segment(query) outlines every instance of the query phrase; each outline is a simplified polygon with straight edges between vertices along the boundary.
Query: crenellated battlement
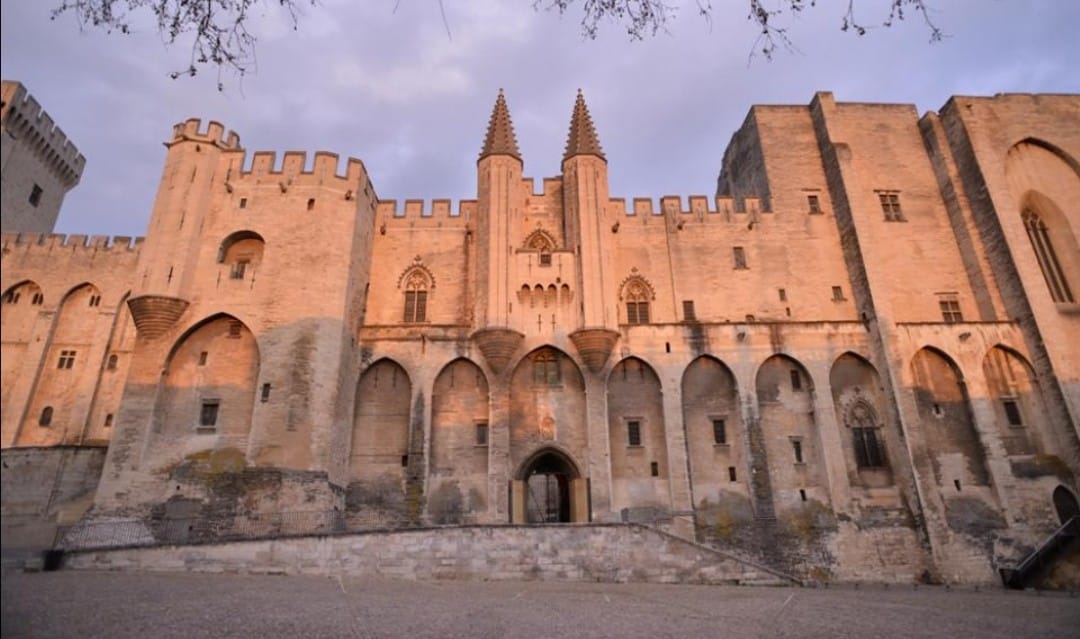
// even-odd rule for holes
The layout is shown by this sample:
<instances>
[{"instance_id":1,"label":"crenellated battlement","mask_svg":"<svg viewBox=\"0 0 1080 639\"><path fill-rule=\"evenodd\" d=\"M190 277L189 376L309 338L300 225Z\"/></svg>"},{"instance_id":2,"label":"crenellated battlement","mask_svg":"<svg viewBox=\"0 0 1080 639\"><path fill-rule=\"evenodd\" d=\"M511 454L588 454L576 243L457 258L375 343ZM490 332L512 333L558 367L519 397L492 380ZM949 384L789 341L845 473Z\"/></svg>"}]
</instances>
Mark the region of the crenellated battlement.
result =
<instances>
[{"instance_id":1,"label":"crenellated battlement","mask_svg":"<svg viewBox=\"0 0 1080 639\"><path fill-rule=\"evenodd\" d=\"M53 252L58 250L106 252L135 252L139 250L144 241L144 237L87 235L71 234L3 233L0 237L0 243L5 254L17 250L27 252Z\"/></svg>"},{"instance_id":2,"label":"crenellated battlement","mask_svg":"<svg viewBox=\"0 0 1080 639\"><path fill-rule=\"evenodd\" d=\"M451 199L440 198L431 200L430 203L419 199L405 199L403 208L398 206L398 200L392 199L378 201L376 211L378 218L386 220L403 219L407 220L428 219L468 219L476 215L477 207L477 200L460 200L456 209L453 208L453 203Z\"/></svg>"},{"instance_id":3,"label":"crenellated battlement","mask_svg":"<svg viewBox=\"0 0 1080 639\"><path fill-rule=\"evenodd\" d=\"M659 198L659 207L652 197L634 197L631 201L631 207L627 208L626 198L610 198L608 204L610 211L617 216L637 217L660 216L678 217L683 216L694 216L702 220L709 219L711 215L720 220L730 220L732 215L756 214L764 212L759 198L743 197L742 207L738 206L738 201L732 197L716 197L712 198L702 195L692 195L687 198L687 203L684 205L682 196L667 195Z\"/></svg>"},{"instance_id":4,"label":"crenellated battlement","mask_svg":"<svg viewBox=\"0 0 1080 639\"><path fill-rule=\"evenodd\" d=\"M173 137L166 145L170 145L184 141L193 141L213 144L221 148L231 150L240 150L240 136L234 131L229 131L227 135L224 125L215 121L209 121L205 130L201 129L201 120L197 118L191 118L184 122L173 125Z\"/></svg>"},{"instance_id":5,"label":"crenellated battlement","mask_svg":"<svg viewBox=\"0 0 1080 639\"><path fill-rule=\"evenodd\" d=\"M367 188L371 197L375 196L364 163L356 158L347 158L343 172L339 170L341 157L335 153L323 151L315 152L310 163L308 153L300 151L288 151L283 154L281 164L277 163L277 153L270 151L260 151L252 153L250 165L245 154L233 160L229 170L231 178L239 183L248 182L260 183L271 180L286 188L294 184L320 185L332 180L337 180Z\"/></svg>"},{"instance_id":6,"label":"crenellated battlement","mask_svg":"<svg viewBox=\"0 0 1080 639\"><path fill-rule=\"evenodd\" d=\"M66 188L73 188L79 181L85 165L85 158L55 123L51 117L21 83L4 81L2 87L3 110L0 114L5 129L14 138L20 141L28 147L57 174Z\"/></svg>"}]
</instances>

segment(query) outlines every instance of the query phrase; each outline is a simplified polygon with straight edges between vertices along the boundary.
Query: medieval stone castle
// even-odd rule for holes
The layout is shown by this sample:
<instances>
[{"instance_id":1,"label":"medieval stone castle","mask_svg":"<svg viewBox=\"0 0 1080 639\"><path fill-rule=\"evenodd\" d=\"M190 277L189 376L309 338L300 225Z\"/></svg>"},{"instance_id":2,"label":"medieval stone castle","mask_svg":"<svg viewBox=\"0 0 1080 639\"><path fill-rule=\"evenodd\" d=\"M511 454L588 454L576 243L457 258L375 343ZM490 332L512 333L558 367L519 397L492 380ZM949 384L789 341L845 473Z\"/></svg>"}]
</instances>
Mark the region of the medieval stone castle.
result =
<instances>
[{"instance_id":1,"label":"medieval stone castle","mask_svg":"<svg viewBox=\"0 0 1080 639\"><path fill-rule=\"evenodd\" d=\"M525 177L508 107L500 92L478 157L476 200L398 201L378 196L362 162L328 153L249 153L219 124L190 120L174 127L145 239L3 234L2 446L6 448L108 447L95 493L76 510L93 521L181 516L210 519L284 512L327 511L429 525L644 521L707 545L737 551L816 578L992 582L998 568L1019 561L1076 511L1080 445L1080 95L955 97L921 118L912 105L842 103L821 92L806 106L754 106L726 149L716 197L612 198L606 156L582 94L577 94L559 176L537 180Z\"/></svg>"}]
</instances>

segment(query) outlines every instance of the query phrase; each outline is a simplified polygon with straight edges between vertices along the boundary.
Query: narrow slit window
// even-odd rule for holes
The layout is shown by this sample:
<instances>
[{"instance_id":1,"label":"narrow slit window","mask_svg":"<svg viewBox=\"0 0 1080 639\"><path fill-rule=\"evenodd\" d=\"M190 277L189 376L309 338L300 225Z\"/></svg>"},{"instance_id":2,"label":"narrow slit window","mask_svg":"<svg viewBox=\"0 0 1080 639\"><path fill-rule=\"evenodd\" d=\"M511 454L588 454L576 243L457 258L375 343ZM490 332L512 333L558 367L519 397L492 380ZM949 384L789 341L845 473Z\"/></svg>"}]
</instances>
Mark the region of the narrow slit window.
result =
<instances>
[{"instance_id":1,"label":"narrow slit window","mask_svg":"<svg viewBox=\"0 0 1080 639\"><path fill-rule=\"evenodd\" d=\"M239 201L239 208L242 209L247 209L248 200L249 199L241 197Z\"/></svg>"},{"instance_id":2,"label":"narrow slit window","mask_svg":"<svg viewBox=\"0 0 1080 639\"><path fill-rule=\"evenodd\" d=\"M734 269L742 270L748 268L745 250L744 247L738 246L733 248Z\"/></svg>"},{"instance_id":3,"label":"narrow slit window","mask_svg":"<svg viewBox=\"0 0 1080 639\"><path fill-rule=\"evenodd\" d=\"M312 211L315 207L315 199L313 198L309 198L311 199L308 199L306 207L308 211Z\"/></svg>"},{"instance_id":4,"label":"narrow slit window","mask_svg":"<svg viewBox=\"0 0 1080 639\"><path fill-rule=\"evenodd\" d=\"M110 413L106 415L104 422L104 427L108 428L109 427L113 426L114 414Z\"/></svg>"},{"instance_id":5,"label":"narrow slit window","mask_svg":"<svg viewBox=\"0 0 1080 639\"><path fill-rule=\"evenodd\" d=\"M728 466L728 476L730 482L737 482L737 476L736 467L732 466Z\"/></svg>"},{"instance_id":6,"label":"narrow slit window","mask_svg":"<svg viewBox=\"0 0 1080 639\"><path fill-rule=\"evenodd\" d=\"M1002 400L1002 403L1007 420L1010 426L1018 427L1023 426L1023 421L1019 403L1016 399L1008 398Z\"/></svg>"},{"instance_id":7,"label":"narrow slit window","mask_svg":"<svg viewBox=\"0 0 1080 639\"><path fill-rule=\"evenodd\" d=\"M800 371L796 369L792 369L790 372L790 379L792 388L794 391L798 391L802 390L802 383Z\"/></svg>"},{"instance_id":8,"label":"narrow slit window","mask_svg":"<svg viewBox=\"0 0 1080 639\"><path fill-rule=\"evenodd\" d=\"M659 463L654 461L650 463L650 471L652 477L659 477Z\"/></svg>"},{"instance_id":9,"label":"narrow slit window","mask_svg":"<svg viewBox=\"0 0 1080 639\"><path fill-rule=\"evenodd\" d=\"M39 306L43 304L44 298L42 293L39 292L34 294L32 297L32 305Z\"/></svg>"},{"instance_id":10,"label":"narrow slit window","mask_svg":"<svg viewBox=\"0 0 1080 639\"><path fill-rule=\"evenodd\" d=\"M40 203L43 193L43 189L38 184L34 184L31 191L29 196L28 201L31 206L37 207Z\"/></svg>"},{"instance_id":11,"label":"narrow slit window","mask_svg":"<svg viewBox=\"0 0 1080 639\"><path fill-rule=\"evenodd\" d=\"M198 364L200 366L206 366L208 359L208 351L203 351L199 353Z\"/></svg>"},{"instance_id":12,"label":"narrow slit window","mask_svg":"<svg viewBox=\"0 0 1080 639\"><path fill-rule=\"evenodd\" d=\"M101 300L101 295L91 295L89 298L89 307L99 307Z\"/></svg>"},{"instance_id":13,"label":"narrow slit window","mask_svg":"<svg viewBox=\"0 0 1080 639\"><path fill-rule=\"evenodd\" d=\"M49 427L51 424L53 416L53 409L50 405L43 408L43 409L39 417L39 426L45 427Z\"/></svg>"},{"instance_id":14,"label":"narrow slit window","mask_svg":"<svg viewBox=\"0 0 1080 639\"><path fill-rule=\"evenodd\" d=\"M798 439L792 439L791 442L794 459L796 464L800 464L804 463L804 458L802 441Z\"/></svg>"},{"instance_id":15,"label":"narrow slit window","mask_svg":"<svg viewBox=\"0 0 1080 639\"><path fill-rule=\"evenodd\" d=\"M271 383L264 383L261 388L261 394L260 399L262 403L266 403L270 400L271 390Z\"/></svg>"},{"instance_id":16,"label":"narrow slit window","mask_svg":"<svg viewBox=\"0 0 1080 639\"><path fill-rule=\"evenodd\" d=\"M118 366L118 356L115 354L110 354L107 361L106 369L110 371L116 370Z\"/></svg>"},{"instance_id":17,"label":"narrow slit window","mask_svg":"<svg viewBox=\"0 0 1080 639\"><path fill-rule=\"evenodd\" d=\"M819 195L807 195L808 211L811 214L818 214L822 213Z\"/></svg>"},{"instance_id":18,"label":"narrow slit window","mask_svg":"<svg viewBox=\"0 0 1080 639\"><path fill-rule=\"evenodd\" d=\"M712 424L714 443L720 445L727 444L726 429L726 424L724 419L713 419Z\"/></svg>"}]
</instances>

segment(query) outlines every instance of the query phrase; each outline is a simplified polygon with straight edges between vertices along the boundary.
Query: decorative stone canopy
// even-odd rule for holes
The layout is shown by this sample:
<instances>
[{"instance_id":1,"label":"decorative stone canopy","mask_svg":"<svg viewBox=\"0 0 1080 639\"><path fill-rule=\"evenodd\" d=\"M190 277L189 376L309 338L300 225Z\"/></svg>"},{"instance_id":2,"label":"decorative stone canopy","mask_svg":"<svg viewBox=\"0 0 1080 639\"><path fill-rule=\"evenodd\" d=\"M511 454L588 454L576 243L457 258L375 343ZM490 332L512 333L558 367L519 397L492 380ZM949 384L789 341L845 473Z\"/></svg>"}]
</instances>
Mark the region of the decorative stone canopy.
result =
<instances>
[{"instance_id":1,"label":"decorative stone canopy","mask_svg":"<svg viewBox=\"0 0 1080 639\"><path fill-rule=\"evenodd\" d=\"M492 155L509 155L521 161L521 157L509 112L502 89L500 88L489 123L483 147L479 159Z\"/></svg>"},{"instance_id":2,"label":"decorative stone canopy","mask_svg":"<svg viewBox=\"0 0 1080 639\"><path fill-rule=\"evenodd\" d=\"M570 334L569 336L589 370L594 373L600 372L604 367L614 347L620 336L620 332L604 329L582 329Z\"/></svg>"}]
</instances>

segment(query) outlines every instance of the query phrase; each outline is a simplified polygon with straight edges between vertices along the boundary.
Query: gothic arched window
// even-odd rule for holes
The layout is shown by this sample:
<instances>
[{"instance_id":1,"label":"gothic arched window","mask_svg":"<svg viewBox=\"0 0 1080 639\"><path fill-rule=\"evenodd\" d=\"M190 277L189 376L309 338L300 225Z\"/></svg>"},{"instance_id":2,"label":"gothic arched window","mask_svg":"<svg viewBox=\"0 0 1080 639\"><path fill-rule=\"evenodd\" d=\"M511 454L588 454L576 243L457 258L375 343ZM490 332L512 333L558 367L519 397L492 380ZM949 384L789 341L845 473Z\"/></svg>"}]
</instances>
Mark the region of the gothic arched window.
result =
<instances>
[{"instance_id":1,"label":"gothic arched window","mask_svg":"<svg viewBox=\"0 0 1080 639\"><path fill-rule=\"evenodd\" d=\"M648 324L650 320L650 300L654 298L651 287L643 278L635 276L629 279L624 285L622 298L626 305L627 324Z\"/></svg>"},{"instance_id":2,"label":"gothic arched window","mask_svg":"<svg viewBox=\"0 0 1080 639\"><path fill-rule=\"evenodd\" d=\"M539 385L557 385L561 383L561 376L559 366L559 360L557 354L553 351L549 349L545 349L538 352L532 357L533 375L533 383Z\"/></svg>"},{"instance_id":3,"label":"gothic arched window","mask_svg":"<svg viewBox=\"0 0 1080 639\"><path fill-rule=\"evenodd\" d=\"M1046 225L1036 213L1030 210L1025 210L1022 216L1025 228L1052 297L1053 301L1059 303L1074 303L1075 299L1057 256Z\"/></svg>"},{"instance_id":4,"label":"gothic arched window","mask_svg":"<svg viewBox=\"0 0 1080 639\"><path fill-rule=\"evenodd\" d=\"M404 323L422 323L427 321L426 314L426 308L429 282L422 270L416 269L407 276L405 283Z\"/></svg>"},{"instance_id":5,"label":"gothic arched window","mask_svg":"<svg viewBox=\"0 0 1080 639\"><path fill-rule=\"evenodd\" d=\"M878 426L875 412L872 407L862 401L858 401L851 406L848 411L847 421L852 433L854 451L856 463L859 468L879 468L885 466L885 461L878 433Z\"/></svg>"}]
</instances>

